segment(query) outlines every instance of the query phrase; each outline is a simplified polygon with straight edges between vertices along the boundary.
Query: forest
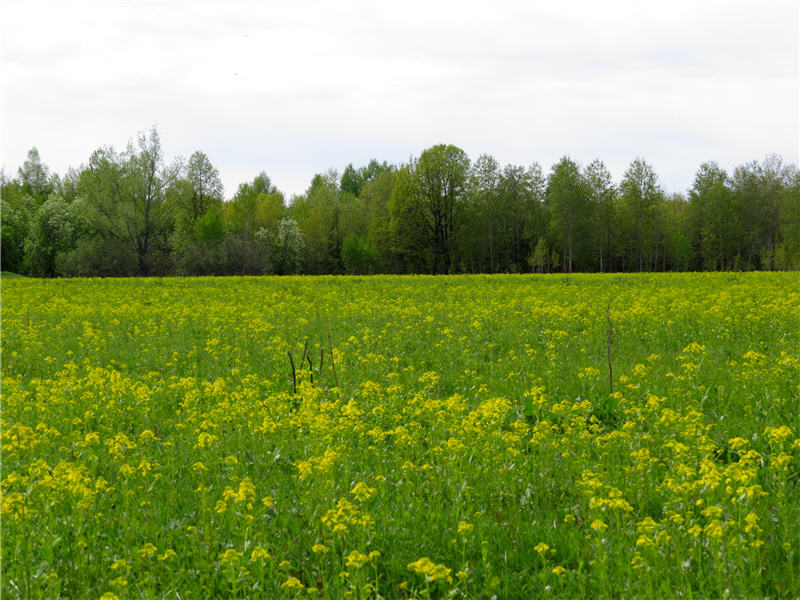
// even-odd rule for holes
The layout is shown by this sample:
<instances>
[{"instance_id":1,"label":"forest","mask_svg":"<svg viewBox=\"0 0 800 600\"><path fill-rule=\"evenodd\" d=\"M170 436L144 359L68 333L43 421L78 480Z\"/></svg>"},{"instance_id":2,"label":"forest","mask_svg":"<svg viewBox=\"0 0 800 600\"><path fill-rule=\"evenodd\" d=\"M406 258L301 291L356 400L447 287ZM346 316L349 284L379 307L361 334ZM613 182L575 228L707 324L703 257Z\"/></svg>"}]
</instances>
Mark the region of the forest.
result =
<instances>
[{"instance_id":1,"label":"forest","mask_svg":"<svg viewBox=\"0 0 800 600\"><path fill-rule=\"evenodd\" d=\"M34 147L14 179L1 174L2 270L36 277L307 274L586 272L800 270L800 176L797 167L774 154L739 166L730 174L713 161L699 165L688 193L666 194L652 166L636 157L617 183L599 158L583 166L565 155L546 172L539 164L503 165L486 153L472 162L464 150L452 145L435 145L400 166L377 161L316 174L305 192L287 200L263 171L226 198L218 171L203 152L167 161L155 128L131 141L123 152L107 146L93 152L86 163L61 175L51 172Z\"/></svg>"}]
</instances>

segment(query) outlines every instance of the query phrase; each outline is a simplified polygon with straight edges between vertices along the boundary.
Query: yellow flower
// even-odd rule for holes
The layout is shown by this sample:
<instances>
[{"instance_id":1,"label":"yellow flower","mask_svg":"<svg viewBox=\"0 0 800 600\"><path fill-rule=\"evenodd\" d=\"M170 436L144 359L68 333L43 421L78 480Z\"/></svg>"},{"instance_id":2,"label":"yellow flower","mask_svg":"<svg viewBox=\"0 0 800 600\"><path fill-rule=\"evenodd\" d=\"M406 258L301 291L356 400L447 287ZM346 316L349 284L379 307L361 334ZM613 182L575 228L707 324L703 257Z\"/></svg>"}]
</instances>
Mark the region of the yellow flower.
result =
<instances>
[{"instance_id":1,"label":"yellow flower","mask_svg":"<svg viewBox=\"0 0 800 600\"><path fill-rule=\"evenodd\" d=\"M300 590L306 589L300 580L295 577L291 577L281 584L281 589Z\"/></svg>"},{"instance_id":2,"label":"yellow flower","mask_svg":"<svg viewBox=\"0 0 800 600\"><path fill-rule=\"evenodd\" d=\"M758 526L759 518L756 514L751 512L745 516L745 523L746 521L745 532L747 533L756 532L760 532L761 528Z\"/></svg>"},{"instance_id":3,"label":"yellow flower","mask_svg":"<svg viewBox=\"0 0 800 600\"><path fill-rule=\"evenodd\" d=\"M548 545L543 542L541 542L534 547L535 551L542 555L547 552L550 548Z\"/></svg>"},{"instance_id":4,"label":"yellow flower","mask_svg":"<svg viewBox=\"0 0 800 600\"><path fill-rule=\"evenodd\" d=\"M139 556L142 558L148 558L157 552L157 547L150 543L146 543L143 547L139 549Z\"/></svg>"},{"instance_id":5,"label":"yellow flower","mask_svg":"<svg viewBox=\"0 0 800 600\"><path fill-rule=\"evenodd\" d=\"M349 568L360 568L364 564L369 561L369 557L366 555L354 549L346 558L346 566Z\"/></svg>"},{"instance_id":6,"label":"yellow flower","mask_svg":"<svg viewBox=\"0 0 800 600\"><path fill-rule=\"evenodd\" d=\"M474 525L463 521L461 522L460 522L458 526L457 531L459 534L466 534L470 532L474 529Z\"/></svg>"},{"instance_id":7,"label":"yellow flower","mask_svg":"<svg viewBox=\"0 0 800 600\"><path fill-rule=\"evenodd\" d=\"M607 526L602 520L596 519L591 523L590 527L595 530L598 531L602 531L608 528L608 524Z\"/></svg>"},{"instance_id":8,"label":"yellow flower","mask_svg":"<svg viewBox=\"0 0 800 600\"><path fill-rule=\"evenodd\" d=\"M107 592L100 596L98 600L119 600L118 596L115 594L111 592Z\"/></svg>"},{"instance_id":9,"label":"yellow flower","mask_svg":"<svg viewBox=\"0 0 800 600\"><path fill-rule=\"evenodd\" d=\"M552 569L552 573L557 576L561 577L562 576L566 573L566 569L562 566L558 565Z\"/></svg>"},{"instance_id":10,"label":"yellow flower","mask_svg":"<svg viewBox=\"0 0 800 600\"><path fill-rule=\"evenodd\" d=\"M723 535L723 530L722 526L721 521L715 519L708 523L704 529L704 531L709 538L721 539Z\"/></svg>"},{"instance_id":11,"label":"yellow flower","mask_svg":"<svg viewBox=\"0 0 800 600\"><path fill-rule=\"evenodd\" d=\"M126 560L124 559L117 559L111 566L111 570L126 569L127 571L128 566Z\"/></svg>"},{"instance_id":12,"label":"yellow flower","mask_svg":"<svg viewBox=\"0 0 800 600\"><path fill-rule=\"evenodd\" d=\"M259 560L269 560L271 557L267 550L260 546L255 546L251 553L250 561L255 562Z\"/></svg>"},{"instance_id":13,"label":"yellow flower","mask_svg":"<svg viewBox=\"0 0 800 600\"><path fill-rule=\"evenodd\" d=\"M323 554L327 553L328 549L324 545L320 544L316 544L312 547L312 551L316 554Z\"/></svg>"},{"instance_id":14,"label":"yellow flower","mask_svg":"<svg viewBox=\"0 0 800 600\"><path fill-rule=\"evenodd\" d=\"M176 552L172 549L167 549L162 555L158 557L159 562L160 561L165 561L172 558L176 558L177 556Z\"/></svg>"},{"instance_id":15,"label":"yellow flower","mask_svg":"<svg viewBox=\"0 0 800 600\"><path fill-rule=\"evenodd\" d=\"M452 569L448 568L443 564L438 564L434 563L427 557L423 557L409 564L406 567L413 572L424 575L428 583L438 581L445 581L452 584L452 579L451 575Z\"/></svg>"},{"instance_id":16,"label":"yellow flower","mask_svg":"<svg viewBox=\"0 0 800 600\"><path fill-rule=\"evenodd\" d=\"M372 488L361 482L357 482L351 491L351 494L356 497L356 500L363 501L369 498L376 492L376 488Z\"/></svg>"},{"instance_id":17,"label":"yellow flower","mask_svg":"<svg viewBox=\"0 0 800 600\"><path fill-rule=\"evenodd\" d=\"M642 556L637 553L630 562L631 567L636 570L644 567L646 563Z\"/></svg>"},{"instance_id":18,"label":"yellow flower","mask_svg":"<svg viewBox=\"0 0 800 600\"><path fill-rule=\"evenodd\" d=\"M232 548L229 548L223 552L219 555L219 559L222 565L229 566L239 562L243 554Z\"/></svg>"}]
</instances>

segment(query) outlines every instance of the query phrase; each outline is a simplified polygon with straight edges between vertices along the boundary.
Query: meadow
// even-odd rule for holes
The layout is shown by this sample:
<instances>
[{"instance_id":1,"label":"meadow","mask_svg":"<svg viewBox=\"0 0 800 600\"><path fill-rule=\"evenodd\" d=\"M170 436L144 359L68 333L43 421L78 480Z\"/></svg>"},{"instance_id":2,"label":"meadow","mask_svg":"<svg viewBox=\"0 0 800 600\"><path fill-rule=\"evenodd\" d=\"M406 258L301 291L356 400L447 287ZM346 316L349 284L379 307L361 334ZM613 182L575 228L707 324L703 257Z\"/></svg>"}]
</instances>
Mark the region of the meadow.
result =
<instances>
[{"instance_id":1,"label":"meadow","mask_svg":"<svg viewBox=\"0 0 800 600\"><path fill-rule=\"evenodd\" d=\"M800 598L800 274L796 273L407 277L310 277L39 280L2 280L2 598L513 598Z\"/></svg>"}]
</instances>

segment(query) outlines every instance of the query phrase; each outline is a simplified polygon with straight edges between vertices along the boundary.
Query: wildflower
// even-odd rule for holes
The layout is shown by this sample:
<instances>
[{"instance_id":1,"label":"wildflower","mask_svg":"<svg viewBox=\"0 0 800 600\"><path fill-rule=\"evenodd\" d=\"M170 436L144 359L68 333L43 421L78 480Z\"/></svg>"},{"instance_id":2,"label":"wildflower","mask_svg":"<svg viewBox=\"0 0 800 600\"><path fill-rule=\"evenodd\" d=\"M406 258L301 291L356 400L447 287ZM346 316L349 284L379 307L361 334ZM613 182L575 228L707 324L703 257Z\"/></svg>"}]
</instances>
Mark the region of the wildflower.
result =
<instances>
[{"instance_id":1,"label":"wildflower","mask_svg":"<svg viewBox=\"0 0 800 600\"><path fill-rule=\"evenodd\" d=\"M269 560L271 557L267 550L260 546L256 546L252 551L250 557L250 562L255 562L261 560Z\"/></svg>"},{"instance_id":2,"label":"wildflower","mask_svg":"<svg viewBox=\"0 0 800 600\"><path fill-rule=\"evenodd\" d=\"M423 557L409 564L406 567L411 571L425 576L426 582L445 581L452 584L452 579L451 575L452 569L448 568L443 564L438 564L434 563L427 557Z\"/></svg>"},{"instance_id":3,"label":"wildflower","mask_svg":"<svg viewBox=\"0 0 800 600\"><path fill-rule=\"evenodd\" d=\"M159 562L160 561L165 561L177 557L177 553L172 549L167 549L163 554L158 557Z\"/></svg>"},{"instance_id":4,"label":"wildflower","mask_svg":"<svg viewBox=\"0 0 800 600\"><path fill-rule=\"evenodd\" d=\"M746 521L745 530L746 533L756 532L760 532L761 528L758 526L759 518L755 513L751 512L745 516L745 523Z\"/></svg>"},{"instance_id":5,"label":"wildflower","mask_svg":"<svg viewBox=\"0 0 800 600\"><path fill-rule=\"evenodd\" d=\"M357 482L350 492L358 501L363 501L371 497L377 491L376 488L372 488L361 482Z\"/></svg>"},{"instance_id":6,"label":"wildflower","mask_svg":"<svg viewBox=\"0 0 800 600\"><path fill-rule=\"evenodd\" d=\"M633 558L630 562L630 566L635 570L641 569L646 566L645 560L640 554L636 553Z\"/></svg>"},{"instance_id":7,"label":"wildflower","mask_svg":"<svg viewBox=\"0 0 800 600\"><path fill-rule=\"evenodd\" d=\"M723 535L723 530L721 521L715 519L708 523L704 529L704 531L709 538L717 539L721 539Z\"/></svg>"},{"instance_id":8,"label":"wildflower","mask_svg":"<svg viewBox=\"0 0 800 600\"><path fill-rule=\"evenodd\" d=\"M533 549L541 555L544 555L550 548L546 543L542 542L538 543Z\"/></svg>"},{"instance_id":9,"label":"wildflower","mask_svg":"<svg viewBox=\"0 0 800 600\"><path fill-rule=\"evenodd\" d=\"M232 548L229 548L223 552L219 556L219 562L224 566L228 567L234 565L240 561L242 557L242 553Z\"/></svg>"},{"instance_id":10,"label":"wildflower","mask_svg":"<svg viewBox=\"0 0 800 600\"><path fill-rule=\"evenodd\" d=\"M299 591L305 589L305 587L300 580L295 577L290 577L280 585L281 589L297 590Z\"/></svg>"},{"instance_id":11,"label":"wildflower","mask_svg":"<svg viewBox=\"0 0 800 600\"><path fill-rule=\"evenodd\" d=\"M124 569L127 570L128 566L126 560L124 559L118 559L111 565L111 569L114 570Z\"/></svg>"},{"instance_id":12,"label":"wildflower","mask_svg":"<svg viewBox=\"0 0 800 600\"><path fill-rule=\"evenodd\" d=\"M552 569L552 573L557 576L559 577L563 576L566 572L566 569L562 566L558 565Z\"/></svg>"},{"instance_id":13,"label":"wildflower","mask_svg":"<svg viewBox=\"0 0 800 600\"><path fill-rule=\"evenodd\" d=\"M602 520L597 519L592 522L590 526L593 530L598 531L602 531L608 528L608 525L603 522Z\"/></svg>"},{"instance_id":14,"label":"wildflower","mask_svg":"<svg viewBox=\"0 0 800 600\"><path fill-rule=\"evenodd\" d=\"M366 555L354 549L346 558L346 566L349 568L360 568L364 564L369 561L369 557Z\"/></svg>"},{"instance_id":15,"label":"wildflower","mask_svg":"<svg viewBox=\"0 0 800 600\"><path fill-rule=\"evenodd\" d=\"M461 534L465 534L469 533L474 529L474 525L463 521L458 524L457 533Z\"/></svg>"},{"instance_id":16,"label":"wildflower","mask_svg":"<svg viewBox=\"0 0 800 600\"><path fill-rule=\"evenodd\" d=\"M142 558L148 558L157 552L157 547L151 543L148 543L139 549L139 556Z\"/></svg>"},{"instance_id":17,"label":"wildflower","mask_svg":"<svg viewBox=\"0 0 800 600\"><path fill-rule=\"evenodd\" d=\"M324 555L329 550L322 544L319 544L319 543L312 546L312 551L316 554Z\"/></svg>"}]
</instances>

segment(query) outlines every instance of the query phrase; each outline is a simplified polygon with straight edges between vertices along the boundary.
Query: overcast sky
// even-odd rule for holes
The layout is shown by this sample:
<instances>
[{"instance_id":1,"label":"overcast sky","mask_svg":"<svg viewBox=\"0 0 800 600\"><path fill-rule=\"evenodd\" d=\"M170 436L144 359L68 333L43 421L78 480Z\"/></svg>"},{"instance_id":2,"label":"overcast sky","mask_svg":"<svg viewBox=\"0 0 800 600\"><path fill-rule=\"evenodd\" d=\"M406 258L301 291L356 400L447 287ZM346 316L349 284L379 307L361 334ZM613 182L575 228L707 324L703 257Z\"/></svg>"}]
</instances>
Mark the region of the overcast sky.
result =
<instances>
[{"instance_id":1,"label":"overcast sky","mask_svg":"<svg viewBox=\"0 0 800 600\"><path fill-rule=\"evenodd\" d=\"M157 126L166 155L188 157L196 150L204 151L219 170L228 196L263 169L287 197L305 191L315 173L365 164L372 158L400 164L438 142L458 145L474 159L486 152L504 164L540 163L545 170L566 153L583 165L600 157L618 181L631 160L639 155L653 165L667 192L685 192L701 162L714 159L727 169L774 152L798 164L800 104L798 97L800 20L797 0L541 1L297 1L70 1L2 0L2 167L12 177L34 145L47 165L59 173L86 162L93 150L109 144L120 150L141 131Z\"/></svg>"}]
</instances>

